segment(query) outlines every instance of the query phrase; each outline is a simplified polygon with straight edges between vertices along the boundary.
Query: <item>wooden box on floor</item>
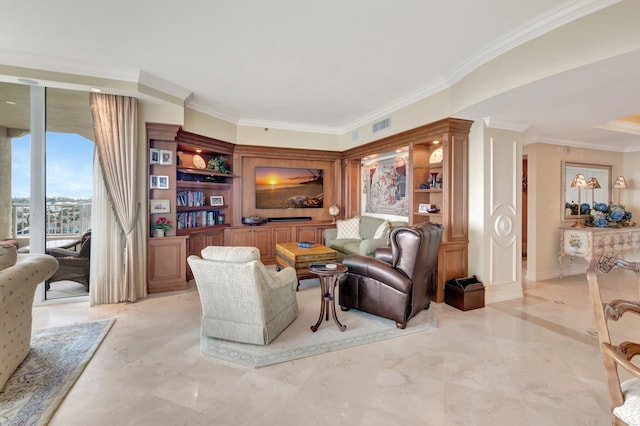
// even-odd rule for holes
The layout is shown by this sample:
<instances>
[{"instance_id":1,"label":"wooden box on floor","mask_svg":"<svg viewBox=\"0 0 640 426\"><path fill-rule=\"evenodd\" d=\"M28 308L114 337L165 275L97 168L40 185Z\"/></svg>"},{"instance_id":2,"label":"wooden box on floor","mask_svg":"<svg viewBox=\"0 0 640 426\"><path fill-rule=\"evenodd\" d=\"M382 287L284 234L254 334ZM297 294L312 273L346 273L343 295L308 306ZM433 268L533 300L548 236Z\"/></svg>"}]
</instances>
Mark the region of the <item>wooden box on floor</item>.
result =
<instances>
[{"instance_id":1,"label":"wooden box on floor","mask_svg":"<svg viewBox=\"0 0 640 426\"><path fill-rule=\"evenodd\" d=\"M456 278L448 280L445 284L445 303L458 309L465 311L484 307L485 303L484 299L485 291L483 283L478 280L476 276L465 278Z\"/></svg>"}]
</instances>

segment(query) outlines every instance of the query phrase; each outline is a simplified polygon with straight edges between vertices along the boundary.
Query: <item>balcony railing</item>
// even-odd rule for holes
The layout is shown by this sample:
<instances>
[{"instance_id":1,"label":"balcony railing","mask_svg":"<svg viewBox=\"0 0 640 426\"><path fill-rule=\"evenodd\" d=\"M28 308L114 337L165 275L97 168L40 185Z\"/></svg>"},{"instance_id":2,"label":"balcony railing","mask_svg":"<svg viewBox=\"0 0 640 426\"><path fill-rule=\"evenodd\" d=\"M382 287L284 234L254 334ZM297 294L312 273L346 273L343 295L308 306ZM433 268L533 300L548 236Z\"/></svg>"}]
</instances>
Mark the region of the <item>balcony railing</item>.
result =
<instances>
[{"instance_id":1,"label":"balcony railing","mask_svg":"<svg viewBox=\"0 0 640 426\"><path fill-rule=\"evenodd\" d=\"M84 202L80 203L67 202L59 203L46 204L46 228L48 237L80 235L90 228L91 220L91 203ZM29 236L30 218L30 208L28 204L12 204L12 213L13 237Z\"/></svg>"}]
</instances>

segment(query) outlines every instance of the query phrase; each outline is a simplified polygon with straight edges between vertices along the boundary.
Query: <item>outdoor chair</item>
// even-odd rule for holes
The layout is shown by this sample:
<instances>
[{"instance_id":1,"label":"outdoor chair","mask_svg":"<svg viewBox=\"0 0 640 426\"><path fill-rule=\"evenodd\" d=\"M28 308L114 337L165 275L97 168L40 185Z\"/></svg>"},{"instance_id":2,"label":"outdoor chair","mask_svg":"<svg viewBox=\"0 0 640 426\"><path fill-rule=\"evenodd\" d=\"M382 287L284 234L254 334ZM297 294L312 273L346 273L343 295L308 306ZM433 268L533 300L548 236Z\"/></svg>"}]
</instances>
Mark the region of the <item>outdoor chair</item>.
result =
<instances>
[{"instance_id":1,"label":"outdoor chair","mask_svg":"<svg viewBox=\"0 0 640 426\"><path fill-rule=\"evenodd\" d=\"M48 291L52 282L61 281L73 281L83 284L89 292L90 263L91 241L91 231L87 231L78 241L68 244L66 248L59 247L47 249L46 253L56 258L59 264L59 268L54 275L45 282L45 289ZM74 251L69 248L79 245L79 251Z\"/></svg>"}]
</instances>

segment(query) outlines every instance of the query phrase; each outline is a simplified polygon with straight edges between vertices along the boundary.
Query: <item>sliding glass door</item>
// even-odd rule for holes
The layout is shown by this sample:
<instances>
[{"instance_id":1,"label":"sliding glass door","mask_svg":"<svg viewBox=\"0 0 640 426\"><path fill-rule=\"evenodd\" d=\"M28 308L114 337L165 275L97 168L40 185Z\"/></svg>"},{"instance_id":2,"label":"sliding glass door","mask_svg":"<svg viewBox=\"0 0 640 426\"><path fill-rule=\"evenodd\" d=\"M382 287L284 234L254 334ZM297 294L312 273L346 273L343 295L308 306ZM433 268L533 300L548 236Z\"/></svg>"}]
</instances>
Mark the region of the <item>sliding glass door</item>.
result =
<instances>
[{"instance_id":1,"label":"sliding glass door","mask_svg":"<svg viewBox=\"0 0 640 426\"><path fill-rule=\"evenodd\" d=\"M90 229L93 168L93 134L88 93L82 92L6 83L0 83L0 183L0 241L9 240L15 241L23 252L42 253L53 247L65 246L72 250L79 250L80 246L69 246L71 242L76 241ZM46 299L88 294L88 279L77 278L75 273L51 284L49 292L43 289L36 301Z\"/></svg>"}]
</instances>

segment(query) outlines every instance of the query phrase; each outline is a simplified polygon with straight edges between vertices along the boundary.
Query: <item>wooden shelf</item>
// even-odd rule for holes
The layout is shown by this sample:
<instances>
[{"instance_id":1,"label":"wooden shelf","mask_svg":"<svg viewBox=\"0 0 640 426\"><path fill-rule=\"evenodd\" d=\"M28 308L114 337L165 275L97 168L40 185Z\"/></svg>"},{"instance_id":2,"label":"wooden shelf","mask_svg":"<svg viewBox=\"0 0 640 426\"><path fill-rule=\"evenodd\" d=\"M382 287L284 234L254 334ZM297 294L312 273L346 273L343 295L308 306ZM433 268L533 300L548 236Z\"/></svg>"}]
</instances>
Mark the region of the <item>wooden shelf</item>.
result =
<instances>
[{"instance_id":1,"label":"wooden shelf","mask_svg":"<svg viewBox=\"0 0 640 426\"><path fill-rule=\"evenodd\" d=\"M442 212L434 213L432 213L414 212L414 215L419 216L432 216L441 217L443 216Z\"/></svg>"},{"instance_id":2,"label":"wooden shelf","mask_svg":"<svg viewBox=\"0 0 640 426\"><path fill-rule=\"evenodd\" d=\"M204 169L185 167L177 167L177 171L179 172L191 174L196 174L205 176L209 176L229 178L234 178L239 177L232 174L228 174L216 172L210 169Z\"/></svg>"},{"instance_id":3,"label":"wooden shelf","mask_svg":"<svg viewBox=\"0 0 640 426\"><path fill-rule=\"evenodd\" d=\"M208 210L206 211L213 210L220 210L228 208L230 206L225 204L226 205L214 206L209 205L199 206L177 206L177 212L191 211Z\"/></svg>"},{"instance_id":4,"label":"wooden shelf","mask_svg":"<svg viewBox=\"0 0 640 426\"><path fill-rule=\"evenodd\" d=\"M204 232L216 229L225 229L223 228L230 226L227 224L217 224L219 225L208 226L190 227L192 228L177 229L176 231L176 235L179 236L187 236L195 232Z\"/></svg>"},{"instance_id":5,"label":"wooden shelf","mask_svg":"<svg viewBox=\"0 0 640 426\"><path fill-rule=\"evenodd\" d=\"M212 188L210 189L219 188L229 188L233 185L231 183L213 182L190 181L176 180L176 189L194 189Z\"/></svg>"},{"instance_id":6,"label":"wooden shelf","mask_svg":"<svg viewBox=\"0 0 640 426\"><path fill-rule=\"evenodd\" d=\"M443 191L443 189L414 189L414 192L417 193L442 193Z\"/></svg>"},{"instance_id":7,"label":"wooden shelf","mask_svg":"<svg viewBox=\"0 0 640 426\"><path fill-rule=\"evenodd\" d=\"M442 162L437 162L439 163L426 164L422 164L414 165L413 168L416 169L441 169L443 165Z\"/></svg>"}]
</instances>

